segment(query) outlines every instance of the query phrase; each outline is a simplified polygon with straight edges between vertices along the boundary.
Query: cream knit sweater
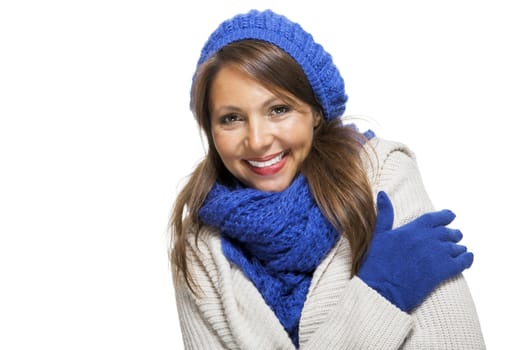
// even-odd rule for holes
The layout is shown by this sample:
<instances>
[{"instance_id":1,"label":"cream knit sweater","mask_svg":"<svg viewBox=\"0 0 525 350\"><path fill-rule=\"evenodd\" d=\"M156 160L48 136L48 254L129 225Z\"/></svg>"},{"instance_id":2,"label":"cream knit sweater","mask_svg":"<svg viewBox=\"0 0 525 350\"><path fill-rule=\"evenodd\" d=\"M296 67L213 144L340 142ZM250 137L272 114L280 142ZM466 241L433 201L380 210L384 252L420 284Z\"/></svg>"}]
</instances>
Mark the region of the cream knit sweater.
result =
<instances>
[{"instance_id":1,"label":"cream knit sweater","mask_svg":"<svg viewBox=\"0 0 525 350\"><path fill-rule=\"evenodd\" d=\"M347 240L342 238L315 271L307 298L301 316L299 330L300 349L325 350L354 349L486 349L474 304L464 277L460 275L443 283L417 308L410 314L403 312L381 296L357 277L350 278L351 251ZM237 266L231 264L222 253L220 235L214 230L206 226L200 233L197 245L191 236L188 241L188 256L192 274L201 290L195 297L183 282L176 284L175 290L182 335L186 349L225 349L260 350L296 349L288 335L273 312L265 303L258 291ZM400 143L374 138L364 146L375 153L368 170L369 176L375 192L383 189L392 200L395 210L395 226L401 225L426 212L434 210L423 184L414 155L407 147Z\"/></svg>"}]
</instances>

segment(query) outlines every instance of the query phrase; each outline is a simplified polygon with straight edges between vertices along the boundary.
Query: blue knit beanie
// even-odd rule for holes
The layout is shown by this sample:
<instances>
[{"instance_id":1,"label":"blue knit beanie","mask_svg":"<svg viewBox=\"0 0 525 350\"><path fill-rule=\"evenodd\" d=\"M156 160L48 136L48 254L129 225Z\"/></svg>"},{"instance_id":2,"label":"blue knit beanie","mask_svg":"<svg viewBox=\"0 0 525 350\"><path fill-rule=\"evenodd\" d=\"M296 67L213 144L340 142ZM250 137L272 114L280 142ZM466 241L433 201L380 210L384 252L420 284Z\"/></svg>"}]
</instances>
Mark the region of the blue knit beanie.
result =
<instances>
[{"instance_id":1,"label":"blue knit beanie","mask_svg":"<svg viewBox=\"0 0 525 350\"><path fill-rule=\"evenodd\" d=\"M344 81L333 61L331 55L323 49L321 45L315 42L311 34L307 33L300 25L291 21L285 17L268 10L262 11L252 10L244 14L239 14L225 21L211 34L201 52L198 65L204 62L223 47L233 42L245 39L254 39L266 41L279 47L291 56L302 68L323 110L325 119L329 121L340 116L344 113L347 96L345 92Z\"/></svg>"}]
</instances>

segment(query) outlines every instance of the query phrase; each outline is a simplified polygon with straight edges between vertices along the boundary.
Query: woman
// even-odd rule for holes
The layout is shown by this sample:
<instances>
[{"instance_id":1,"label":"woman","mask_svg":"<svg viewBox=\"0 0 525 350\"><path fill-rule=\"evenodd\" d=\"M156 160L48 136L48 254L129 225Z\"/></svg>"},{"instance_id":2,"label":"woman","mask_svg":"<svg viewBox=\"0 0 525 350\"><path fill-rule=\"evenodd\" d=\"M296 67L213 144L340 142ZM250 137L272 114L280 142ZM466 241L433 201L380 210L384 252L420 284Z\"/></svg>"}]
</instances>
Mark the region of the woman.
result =
<instances>
[{"instance_id":1,"label":"woman","mask_svg":"<svg viewBox=\"0 0 525 350\"><path fill-rule=\"evenodd\" d=\"M171 221L173 243L171 255L178 309L185 346L189 349L479 349L485 347L474 304L461 272L472 264L473 255L459 244L461 233L446 226L455 218L450 210L434 211L420 177L413 153L403 144L378 138L371 132L362 133L341 120L347 99L343 80L328 53L298 24L269 10L253 11L225 20L211 35L201 52L191 91L191 108L208 141L207 156L196 168L177 198Z\"/></svg>"}]
</instances>

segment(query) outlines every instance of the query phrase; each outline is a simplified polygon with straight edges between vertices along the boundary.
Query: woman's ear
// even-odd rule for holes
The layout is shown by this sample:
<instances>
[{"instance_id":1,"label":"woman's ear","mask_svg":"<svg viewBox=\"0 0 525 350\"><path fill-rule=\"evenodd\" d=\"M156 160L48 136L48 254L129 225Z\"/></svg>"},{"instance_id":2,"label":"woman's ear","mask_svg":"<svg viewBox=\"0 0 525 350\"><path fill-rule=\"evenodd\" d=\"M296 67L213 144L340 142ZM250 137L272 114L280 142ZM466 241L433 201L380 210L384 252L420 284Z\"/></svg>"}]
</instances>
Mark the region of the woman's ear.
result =
<instances>
[{"instance_id":1,"label":"woman's ear","mask_svg":"<svg viewBox=\"0 0 525 350\"><path fill-rule=\"evenodd\" d=\"M321 123L323 117L319 113L315 113L314 116L314 129L316 129Z\"/></svg>"}]
</instances>

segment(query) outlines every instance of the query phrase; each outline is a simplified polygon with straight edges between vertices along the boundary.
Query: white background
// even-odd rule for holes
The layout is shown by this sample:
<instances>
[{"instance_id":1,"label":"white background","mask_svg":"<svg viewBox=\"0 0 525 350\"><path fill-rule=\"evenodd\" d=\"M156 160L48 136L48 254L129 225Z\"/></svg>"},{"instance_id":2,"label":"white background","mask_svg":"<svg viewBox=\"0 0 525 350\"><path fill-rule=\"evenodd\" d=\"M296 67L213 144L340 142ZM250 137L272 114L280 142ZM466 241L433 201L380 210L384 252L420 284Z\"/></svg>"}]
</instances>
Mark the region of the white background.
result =
<instances>
[{"instance_id":1,"label":"white background","mask_svg":"<svg viewBox=\"0 0 525 350\"><path fill-rule=\"evenodd\" d=\"M436 207L453 209L458 216L454 224L464 232L464 242L475 254L475 263L465 274L476 303L488 348L497 349L518 348L523 342L524 289L521 285L523 241L523 173L521 169L525 86L525 13L518 1L449 0L435 1L190 1L136 1L99 0L83 1L2 1L0 8L0 349L183 349L167 257L166 225L178 187L202 154L202 146L188 107L189 85L200 50L209 33L224 19L252 7L273 9L302 24L330 52L346 80L349 101L346 114L368 117L379 136L405 142L416 152L425 183Z\"/></svg>"}]
</instances>

